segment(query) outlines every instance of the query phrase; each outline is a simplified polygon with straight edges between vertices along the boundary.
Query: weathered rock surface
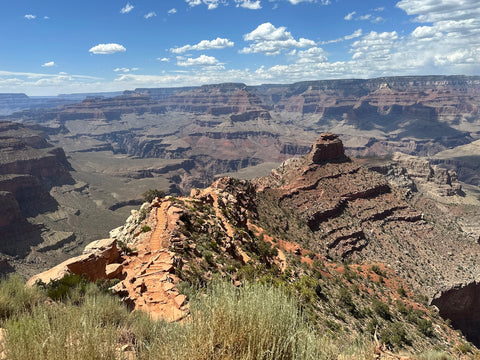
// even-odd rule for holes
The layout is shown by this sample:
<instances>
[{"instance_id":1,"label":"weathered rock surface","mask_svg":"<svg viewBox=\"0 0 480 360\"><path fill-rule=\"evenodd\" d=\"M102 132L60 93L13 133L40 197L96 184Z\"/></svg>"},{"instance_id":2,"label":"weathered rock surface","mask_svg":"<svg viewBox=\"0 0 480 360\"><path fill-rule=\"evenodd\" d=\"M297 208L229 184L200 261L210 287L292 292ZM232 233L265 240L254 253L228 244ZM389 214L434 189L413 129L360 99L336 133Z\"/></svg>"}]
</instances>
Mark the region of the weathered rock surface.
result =
<instances>
[{"instance_id":1,"label":"weathered rock surface","mask_svg":"<svg viewBox=\"0 0 480 360\"><path fill-rule=\"evenodd\" d=\"M84 248L83 254L87 254L94 253L106 259L106 263L107 265L111 264L116 263L120 260L120 252L116 244L116 239L103 239L101 240L93 241Z\"/></svg>"},{"instance_id":2,"label":"weathered rock surface","mask_svg":"<svg viewBox=\"0 0 480 360\"><path fill-rule=\"evenodd\" d=\"M458 180L457 174L454 171L443 168L436 165L432 165L428 159L424 159L413 156L400 153L394 153L392 159L405 169L408 175L414 180L417 185L426 187L430 193L442 196L452 196L462 194L461 185Z\"/></svg>"},{"instance_id":3,"label":"weathered rock surface","mask_svg":"<svg viewBox=\"0 0 480 360\"><path fill-rule=\"evenodd\" d=\"M437 164L454 171L458 174L459 179L463 182L477 186L480 186L480 140L476 140L466 145L460 146L440 152L431 157L430 160L432 163Z\"/></svg>"},{"instance_id":4,"label":"weathered rock surface","mask_svg":"<svg viewBox=\"0 0 480 360\"><path fill-rule=\"evenodd\" d=\"M58 280L70 273L80 275L85 275L89 280L94 281L107 278L107 266L119 260L120 260L120 253L115 240L111 239L102 239L89 244L85 249L83 254L69 259L61 263L53 268L32 277L27 281L27 285L31 286L40 281L44 283L48 283L54 280ZM108 272L110 277L115 277L112 274L112 267L108 267Z\"/></svg>"},{"instance_id":5,"label":"weathered rock surface","mask_svg":"<svg viewBox=\"0 0 480 360\"><path fill-rule=\"evenodd\" d=\"M480 283L478 280L470 283L457 285L438 292L432 300L432 304L438 307L440 311L440 315L451 320L454 327L461 330L467 336L468 340L476 344L480 344Z\"/></svg>"},{"instance_id":6,"label":"weathered rock surface","mask_svg":"<svg viewBox=\"0 0 480 360\"><path fill-rule=\"evenodd\" d=\"M439 189L440 193L451 195L451 203L462 204L465 200L455 192L445 191L446 187L456 189L455 175L431 165L426 161L412 157L403 158L405 167L400 172L412 187L408 192L389 181L381 175L367 169L372 165L364 166L365 161L346 158L342 161L330 160L317 164L311 161L312 154L305 159L290 160L272 172L270 177L256 179L259 213L264 226L274 234L282 234L288 239L302 241L315 251L335 258L355 257L387 263L413 285L432 295L442 287L453 286L459 282L472 281L479 275L475 260L480 254L480 246L471 240L468 233L463 231L453 212L478 211L480 204L472 202L465 206L442 204L437 207L435 201L424 198L421 192L413 192L424 183L431 184L429 190ZM325 135L320 135L319 142L323 142ZM460 268L458 264L470 264Z\"/></svg>"},{"instance_id":7,"label":"weathered rock surface","mask_svg":"<svg viewBox=\"0 0 480 360\"><path fill-rule=\"evenodd\" d=\"M319 139L313 145L312 150L309 156L312 163L317 164L321 164L322 162L336 160L341 160L345 158L343 144L336 134L325 133L320 135Z\"/></svg>"},{"instance_id":8,"label":"weathered rock surface","mask_svg":"<svg viewBox=\"0 0 480 360\"><path fill-rule=\"evenodd\" d=\"M62 149L54 148L51 144L47 143L41 132L14 123L0 122L0 183L1 201L3 205L0 216L0 252L14 256L17 255L23 257L27 255L31 247L40 244L43 240L42 235L46 230L30 222L26 219L40 214L58 210L58 204L49 192L53 185L57 185L74 182L69 173L69 165Z\"/></svg>"}]
</instances>

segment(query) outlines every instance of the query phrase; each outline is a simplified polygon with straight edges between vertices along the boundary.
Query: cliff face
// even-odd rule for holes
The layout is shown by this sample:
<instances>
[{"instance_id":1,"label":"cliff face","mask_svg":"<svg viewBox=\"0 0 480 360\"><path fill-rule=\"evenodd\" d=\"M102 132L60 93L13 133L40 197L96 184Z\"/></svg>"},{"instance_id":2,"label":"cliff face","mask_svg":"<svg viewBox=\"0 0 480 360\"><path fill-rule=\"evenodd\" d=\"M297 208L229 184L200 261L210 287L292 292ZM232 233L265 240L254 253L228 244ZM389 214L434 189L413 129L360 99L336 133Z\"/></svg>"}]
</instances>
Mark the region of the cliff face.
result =
<instances>
[{"instance_id":1,"label":"cliff face","mask_svg":"<svg viewBox=\"0 0 480 360\"><path fill-rule=\"evenodd\" d=\"M34 109L53 108L57 106L69 104L76 102L79 98L71 97L73 98L63 97L36 97L32 98L22 93L0 93L0 115L8 115L13 113L19 111L26 109Z\"/></svg>"},{"instance_id":2,"label":"cliff face","mask_svg":"<svg viewBox=\"0 0 480 360\"><path fill-rule=\"evenodd\" d=\"M30 175L37 178L40 182L48 188L48 186L57 183L64 183L72 180L68 171L68 163L63 149L59 148L55 148L47 142L40 132L29 129L19 124L4 122L0 122L0 134L2 141L0 145L0 175L17 174Z\"/></svg>"},{"instance_id":3,"label":"cliff face","mask_svg":"<svg viewBox=\"0 0 480 360\"><path fill-rule=\"evenodd\" d=\"M62 149L54 148L51 144L47 143L41 133L18 124L5 122L0 122L0 189L2 202L0 218L0 252L10 255L24 257L30 252L30 247L37 245L42 242L42 228L27 220L27 218L58 210L58 203L49 193L52 186L73 183L69 170L69 165Z\"/></svg>"}]
</instances>

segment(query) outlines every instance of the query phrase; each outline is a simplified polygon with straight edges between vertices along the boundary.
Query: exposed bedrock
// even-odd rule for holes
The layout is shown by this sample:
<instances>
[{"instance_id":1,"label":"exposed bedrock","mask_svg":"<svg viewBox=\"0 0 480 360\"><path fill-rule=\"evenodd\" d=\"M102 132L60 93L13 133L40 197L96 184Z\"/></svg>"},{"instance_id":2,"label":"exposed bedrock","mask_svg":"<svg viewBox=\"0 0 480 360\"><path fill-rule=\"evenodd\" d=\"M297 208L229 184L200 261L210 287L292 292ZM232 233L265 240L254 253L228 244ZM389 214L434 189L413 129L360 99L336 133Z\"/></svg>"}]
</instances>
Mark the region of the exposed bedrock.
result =
<instances>
[{"instance_id":1,"label":"exposed bedrock","mask_svg":"<svg viewBox=\"0 0 480 360\"><path fill-rule=\"evenodd\" d=\"M475 281L465 285L463 284L442 291L433 298L432 304L438 307L440 315L444 318L450 319L454 328L460 329L467 339L477 346L480 346L480 282Z\"/></svg>"},{"instance_id":2,"label":"exposed bedrock","mask_svg":"<svg viewBox=\"0 0 480 360\"><path fill-rule=\"evenodd\" d=\"M268 177L255 179L260 220L273 234L280 233L288 239L305 242L313 250L335 258L357 257L383 262L389 265L415 287L430 296L443 287L458 283L474 281L478 270L476 264L480 248L476 242L471 240L463 225L456 223L454 216L470 213L475 214L476 209L471 205L464 208L460 205L449 208L444 205L435 208L435 197L425 197L421 191L414 194L391 183L383 176L369 169L366 159L348 159L337 161L337 155L341 155L340 148L330 134L322 134L311 154L304 158L287 160ZM393 177L402 176L401 183L410 188L421 180L429 186L427 190L443 189L455 183L454 177L426 163L410 163L412 174L416 175L414 183L408 169L386 159L369 168ZM326 155L320 158L332 158L317 164L311 161L318 153ZM462 204L463 196L451 195L451 201L457 201ZM322 149L323 144L328 150Z\"/></svg>"},{"instance_id":3,"label":"exposed bedrock","mask_svg":"<svg viewBox=\"0 0 480 360\"><path fill-rule=\"evenodd\" d=\"M319 164L325 161L346 159L344 152L343 144L336 134L326 133L320 135L319 139L313 145L309 158L313 164Z\"/></svg>"},{"instance_id":4,"label":"exposed bedrock","mask_svg":"<svg viewBox=\"0 0 480 360\"><path fill-rule=\"evenodd\" d=\"M441 196L452 196L462 194L461 184L458 181L458 177L455 171L446 169L436 165L431 165L429 160L409 155L399 153L395 153L392 158L397 164L405 169L408 175L415 183L428 188L431 192Z\"/></svg>"},{"instance_id":5,"label":"exposed bedrock","mask_svg":"<svg viewBox=\"0 0 480 360\"><path fill-rule=\"evenodd\" d=\"M294 156L297 155L305 155L309 153L311 149L312 148L308 146L291 143L284 143L282 146L281 151L280 149L281 154L285 154Z\"/></svg>"},{"instance_id":6,"label":"exposed bedrock","mask_svg":"<svg viewBox=\"0 0 480 360\"><path fill-rule=\"evenodd\" d=\"M75 183L69 172L70 166L64 152L61 148L56 148L47 142L41 132L20 124L0 122L0 252L13 256L24 257L30 252L32 246L38 245L47 239L62 238L62 232L57 233L46 226L38 226L33 219L38 216L57 211L60 207L56 200L49 194L53 186ZM52 245L49 243L44 243L47 247Z\"/></svg>"}]
</instances>

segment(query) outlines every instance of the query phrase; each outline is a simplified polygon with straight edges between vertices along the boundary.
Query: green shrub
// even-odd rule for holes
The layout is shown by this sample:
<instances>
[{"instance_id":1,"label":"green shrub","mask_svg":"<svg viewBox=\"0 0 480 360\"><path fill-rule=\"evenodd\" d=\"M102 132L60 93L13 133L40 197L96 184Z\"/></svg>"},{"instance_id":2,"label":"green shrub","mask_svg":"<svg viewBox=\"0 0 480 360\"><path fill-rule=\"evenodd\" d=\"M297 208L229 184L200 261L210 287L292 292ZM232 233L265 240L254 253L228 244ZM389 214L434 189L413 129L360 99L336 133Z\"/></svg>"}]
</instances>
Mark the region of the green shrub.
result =
<instances>
[{"instance_id":1,"label":"green shrub","mask_svg":"<svg viewBox=\"0 0 480 360\"><path fill-rule=\"evenodd\" d=\"M192 313L192 320L187 326L186 338L182 348L177 350L176 354L183 354L176 358L191 359L312 359L319 358L322 350L320 340L305 323L294 300L290 298L280 289L257 284L238 289L226 283L219 283L212 286L206 297L201 297L191 303Z\"/></svg>"},{"instance_id":2,"label":"green shrub","mask_svg":"<svg viewBox=\"0 0 480 360\"><path fill-rule=\"evenodd\" d=\"M213 266L215 265L214 256L213 258L213 253L209 251L204 251L203 254L203 256L208 265Z\"/></svg>"},{"instance_id":3,"label":"green shrub","mask_svg":"<svg viewBox=\"0 0 480 360\"><path fill-rule=\"evenodd\" d=\"M122 252L128 255L130 255L138 250L136 248L132 248L127 244L124 242L119 240L117 243L118 246Z\"/></svg>"},{"instance_id":4,"label":"green shrub","mask_svg":"<svg viewBox=\"0 0 480 360\"><path fill-rule=\"evenodd\" d=\"M145 233L146 232L148 232L152 230L150 226L146 225L144 225L141 229L141 231Z\"/></svg>"},{"instance_id":5,"label":"green shrub","mask_svg":"<svg viewBox=\"0 0 480 360\"><path fill-rule=\"evenodd\" d=\"M150 189L146 191L145 191L142 195L144 202L151 202L156 198L158 197L161 198L165 196L165 194L164 192L157 189Z\"/></svg>"},{"instance_id":6,"label":"green shrub","mask_svg":"<svg viewBox=\"0 0 480 360\"><path fill-rule=\"evenodd\" d=\"M457 345L456 345L454 350L464 355L469 353L472 352L472 346L468 343L461 343Z\"/></svg>"},{"instance_id":7,"label":"green shrub","mask_svg":"<svg viewBox=\"0 0 480 360\"><path fill-rule=\"evenodd\" d=\"M347 281L351 282L352 280L356 279L357 275L354 271L353 272L347 263L344 263L343 275Z\"/></svg>"},{"instance_id":8,"label":"green shrub","mask_svg":"<svg viewBox=\"0 0 480 360\"><path fill-rule=\"evenodd\" d=\"M372 271L378 275L383 276L383 273L378 265L372 265L371 268Z\"/></svg>"},{"instance_id":9,"label":"green shrub","mask_svg":"<svg viewBox=\"0 0 480 360\"><path fill-rule=\"evenodd\" d=\"M388 324L385 328L380 331L380 335L381 339L387 346L402 347L409 343L405 329L401 323L397 322L395 323Z\"/></svg>"},{"instance_id":10,"label":"green shrub","mask_svg":"<svg viewBox=\"0 0 480 360\"><path fill-rule=\"evenodd\" d=\"M406 295L406 291L403 287L402 285L401 287L397 289L397 293L402 297L405 297Z\"/></svg>"},{"instance_id":11,"label":"green shrub","mask_svg":"<svg viewBox=\"0 0 480 360\"><path fill-rule=\"evenodd\" d=\"M316 290L318 283L317 281L309 276L303 276L293 284L293 288L294 288L302 303L302 304L306 304L311 303L318 297Z\"/></svg>"},{"instance_id":12,"label":"green shrub","mask_svg":"<svg viewBox=\"0 0 480 360\"><path fill-rule=\"evenodd\" d=\"M354 313L356 309L352 297L350 293L347 289L342 287L339 291L339 304L343 307L347 309L350 313Z\"/></svg>"},{"instance_id":13,"label":"green shrub","mask_svg":"<svg viewBox=\"0 0 480 360\"><path fill-rule=\"evenodd\" d=\"M118 337L117 327L119 314L128 314L125 308L113 303L108 295L100 295L87 301L80 307L74 306L44 305L35 307L30 314L24 314L16 318L9 319L5 325L6 333L5 349L7 358L11 360L75 360L79 359L86 360L111 360L118 359L117 345Z\"/></svg>"},{"instance_id":14,"label":"green shrub","mask_svg":"<svg viewBox=\"0 0 480 360\"><path fill-rule=\"evenodd\" d=\"M376 299L373 299L372 303L372 307L373 311L386 320L390 320L391 318L391 314L388 305Z\"/></svg>"},{"instance_id":15,"label":"green shrub","mask_svg":"<svg viewBox=\"0 0 480 360\"><path fill-rule=\"evenodd\" d=\"M67 274L62 278L57 280L53 280L47 284L39 284L46 292L47 296L56 301L59 300L64 300L68 297L72 297L73 292L77 292L76 297L80 297L84 295L86 291L87 284L87 280L85 277L75 274Z\"/></svg>"},{"instance_id":16,"label":"green shrub","mask_svg":"<svg viewBox=\"0 0 480 360\"><path fill-rule=\"evenodd\" d=\"M421 334L422 333L424 335L428 337L432 337L434 333L434 330L432 322L426 319L421 318L417 320L417 327Z\"/></svg>"},{"instance_id":17,"label":"green shrub","mask_svg":"<svg viewBox=\"0 0 480 360\"><path fill-rule=\"evenodd\" d=\"M374 335L374 334L377 329L379 324L377 318L372 318L368 323L366 328L366 332L372 334L370 335Z\"/></svg>"},{"instance_id":18,"label":"green shrub","mask_svg":"<svg viewBox=\"0 0 480 360\"><path fill-rule=\"evenodd\" d=\"M257 252L259 256L261 261L266 263L270 263L271 259L276 256L278 255L278 248L274 247L268 242L264 240L263 240L263 236L257 240Z\"/></svg>"}]
</instances>

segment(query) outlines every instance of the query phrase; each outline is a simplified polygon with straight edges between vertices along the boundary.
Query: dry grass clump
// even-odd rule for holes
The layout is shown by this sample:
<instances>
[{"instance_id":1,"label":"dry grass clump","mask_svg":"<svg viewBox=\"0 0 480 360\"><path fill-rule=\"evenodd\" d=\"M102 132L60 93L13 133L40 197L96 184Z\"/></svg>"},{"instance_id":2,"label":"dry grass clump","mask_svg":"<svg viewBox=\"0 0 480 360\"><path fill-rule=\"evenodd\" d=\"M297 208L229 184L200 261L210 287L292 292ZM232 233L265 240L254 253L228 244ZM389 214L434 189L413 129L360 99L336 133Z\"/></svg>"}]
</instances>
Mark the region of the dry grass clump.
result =
<instances>
[{"instance_id":1,"label":"dry grass clump","mask_svg":"<svg viewBox=\"0 0 480 360\"><path fill-rule=\"evenodd\" d=\"M190 300L191 316L181 324L151 320L145 313L129 312L117 298L107 294L95 284L83 282L62 294L61 300L54 302L45 302L47 290L40 288L25 288L23 282L14 277L0 282L0 309L4 315L2 326L5 330L4 352L9 360L91 360L124 359L128 355L121 349L128 347L137 360L212 360L337 359L373 359L374 347L372 340L366 337L351 339L344 333L340 336L330 330L313 328L304 317L295 298L287 294L283 288L256 283L237 288L227 282L219 281L211 284L206 292L193 292ZM429 353L418 359L446 359L445 354Z\"/></svg>"},{"instance_id":2,"label":"dry grass clump","mask_svg":"<svg viewBox=\"0 0 480 360\"><path fill-rule=\"evenodd\" d=\"M243 360L304 359L338 359L344 353L344 358L371 359L373 354L371 342L365 341L362 346L346 343L327 335L320 334L311 328L304 319L295 300L290 297L281 289L259 284L247 285L242 288L236 288L228 283L220 282L212 285L207 294L197 296L191 302L192 316L183 324L157 324L155 330L156 336L144 343L144 349L149 348L147 352L142 351L138 353L141 359L239 359ZM148 333L148 331L136 331L137 335Z\"/></svg>"},{"instance_id":3,"label":"dry grass clump","mask_svg":"<svg viewBox=\"0 0 480 360\"><path fill-rule=\"evenodd\" d=\"M121 359L118 349L118 340L119 326L125 324L130 315L124 306L120 304L118 300L95 289L93 283L80 305L74 305L69 299L64 303L38 304L29 311L18 314L5 321L6 337L5 350L8 360L22 360L26 359L37 360L72 360L76 359L89 360Z\"/></svg>"},{"instance_id":4,"label":"dry grass clump","mask_svg":"<svg viewBox=\"0 0 480 360\"><path fill-rule=\"evenodd\" d=\"M19 275L12 275L7 278L3 279L0 284L0 322L11 317L31 310L46 299L46 295L37 289L33 288L25 287L25 282Z\"/></svg>"}]
</instances>

